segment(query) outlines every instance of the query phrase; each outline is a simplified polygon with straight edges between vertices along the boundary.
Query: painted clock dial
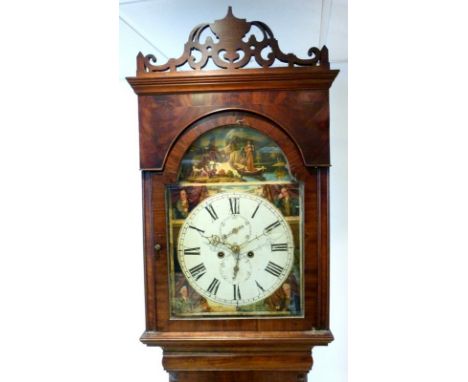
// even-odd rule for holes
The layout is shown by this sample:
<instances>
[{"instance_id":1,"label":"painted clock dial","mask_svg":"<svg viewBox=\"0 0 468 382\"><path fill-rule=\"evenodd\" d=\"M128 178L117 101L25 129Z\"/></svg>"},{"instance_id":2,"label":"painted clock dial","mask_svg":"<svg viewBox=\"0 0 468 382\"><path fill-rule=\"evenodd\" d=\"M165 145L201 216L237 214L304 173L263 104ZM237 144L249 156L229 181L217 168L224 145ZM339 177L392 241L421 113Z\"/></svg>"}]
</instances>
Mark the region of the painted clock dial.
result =
<instances>
[{"instance_id":1,"label":"painted clock dial","mask_svg":"<svg viewBox=\"0 0 468 382\"><path fill-rule=\"evenodd\" d=\"M169 244L169 278L171 319L222 317L300 317L304 315L303 292L303 186L291 175L287 159L280 147L270 137L250 127L239 125L225 125L213 129L198 137L189 147L180 163L177 183L166 185Z\"/></svg>"},{"instance_id":2,"label":"painted clock dial","mask_svg":"<svg viewBox=\"0 0 468 382\"><path fill-rule=\"evenodd\" d=\"M204 297L220 304L240 306L252 304L269 296L281 286L289 275L294 261L294 242L291 229L280 211L271 203L259 196L236 192L225 192L205 199L190 213L181 228L178 240L178 260L183 273L191 287Z\"/></svg>"}]
</instances>

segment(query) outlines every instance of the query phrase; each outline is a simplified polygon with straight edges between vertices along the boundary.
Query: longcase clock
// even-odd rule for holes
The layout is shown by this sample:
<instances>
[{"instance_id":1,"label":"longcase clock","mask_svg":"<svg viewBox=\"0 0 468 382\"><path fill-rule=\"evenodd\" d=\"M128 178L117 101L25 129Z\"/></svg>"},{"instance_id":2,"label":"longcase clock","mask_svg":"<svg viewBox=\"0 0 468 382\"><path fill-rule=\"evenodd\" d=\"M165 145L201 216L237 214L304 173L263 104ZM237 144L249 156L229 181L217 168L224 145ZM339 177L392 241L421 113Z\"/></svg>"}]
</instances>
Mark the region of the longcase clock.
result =
<instances>
[{"instance_id":1,"label":"longcase clock","mask_svg":"<svg viewBox=\"0 0 468 382\"><path fill-rule=\"evenodd\" d=\"M234 16L230 7L226 18L194 27L181 56L158 66L154 55L137 55L137 75L127 79L138 96L141 168L143 181L146 329L141 338L144 344L163 347L163 366L169 373L170 381L188 382L233 381L263 381L274 382L305 381L312 364L312 347L329 344L333 339L329 326L329 89L338 72L329 68L327 47L311 48L306 59L283 53L268 26L258 21L249 22ZM210 60L221 69L203 70ZM260 67L245 69L249 63Z\"/></svg>"}]
</instances>

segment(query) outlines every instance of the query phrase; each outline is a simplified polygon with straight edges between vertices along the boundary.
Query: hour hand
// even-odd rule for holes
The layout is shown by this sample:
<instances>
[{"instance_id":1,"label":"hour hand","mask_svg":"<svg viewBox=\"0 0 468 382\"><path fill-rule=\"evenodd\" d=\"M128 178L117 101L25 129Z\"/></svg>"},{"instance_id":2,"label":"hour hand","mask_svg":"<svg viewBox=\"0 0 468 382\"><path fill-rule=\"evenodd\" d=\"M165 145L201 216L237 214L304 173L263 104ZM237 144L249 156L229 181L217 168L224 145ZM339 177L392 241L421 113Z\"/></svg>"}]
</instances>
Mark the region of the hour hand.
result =
<instances>
[{"instance_id":1,"label":"hour hand","mask_svg":"<svg viewBox=\"0 0 468 382\"><path fill-rule=\"evenodd\" d=\"M209 244L215 247L222 246L226 247L232 251L233 251L234 246L230 244L220 237L221 236L216 235L212 235L209 237L206 236L204 237L208 239Z\"/></svg>"},{"instance_id":2,"label":"hour hand","mask_svg":"<svg viewBox=\"0 0 468 382\"><path fill-rule=\"evenodd\" d=\"M197 231L202 238L207 239L209 244L215 246L220 245L218 244L222 243L221 238L217 235L213 235L209 236L205 235L205 231L196 227L190 225L189 227Z\"/></svg>"},{"instance_id":3,"label":"hour hand","mask_svg":"<svg viewBox=\"0 0 468 382\"><path fill-rule=\"evenodd\" d=\"M217 246L222 245L232 250L233 250L233 246L227 242L226 243L225 239L217 235L213 235L209 236L205 235L205 231L202 230L192 226L189 226L192 228L196 230L200 235L202 238L207 239L209 244L215 247L219 247ZM236 230L236 231L241 228L239 226Z\"/></svg>"}]
</instances>

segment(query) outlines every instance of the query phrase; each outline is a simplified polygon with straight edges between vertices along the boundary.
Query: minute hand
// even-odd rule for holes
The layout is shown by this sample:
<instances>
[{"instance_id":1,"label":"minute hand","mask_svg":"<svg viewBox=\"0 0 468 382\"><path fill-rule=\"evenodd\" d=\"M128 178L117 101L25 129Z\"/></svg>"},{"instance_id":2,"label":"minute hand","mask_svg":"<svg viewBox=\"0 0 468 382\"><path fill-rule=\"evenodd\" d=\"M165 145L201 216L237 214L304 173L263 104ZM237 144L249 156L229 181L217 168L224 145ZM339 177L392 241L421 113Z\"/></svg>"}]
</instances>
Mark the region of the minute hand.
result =
<instances>
[{"instance_id":1,"label":"minute hand","mask_svg":"<svg viewBox=\"0 0 468 382\"><path fill-rule=\"evenodd\" d=\"M263 232L263 233L254 237L254 238L247 241L243 243L239 246L241 250L244 249L245 246L250 243L256 240L265 235L266 235L266 232Z\"/></svg>"},{"instance_id":2,"label":"minute hand","mask_svg":"<svg viewBox=\"0 0 468 382\"><path fill-rule=\"evenodd\" d=\"M262 234L258 235L254 238L243 243L239 246L241 250L242 250L244 246L255 240L259 239L261 237L270 233L270 232L281 224L279 221L276 221L265 228Z\"/></svg>"}]
</instances>

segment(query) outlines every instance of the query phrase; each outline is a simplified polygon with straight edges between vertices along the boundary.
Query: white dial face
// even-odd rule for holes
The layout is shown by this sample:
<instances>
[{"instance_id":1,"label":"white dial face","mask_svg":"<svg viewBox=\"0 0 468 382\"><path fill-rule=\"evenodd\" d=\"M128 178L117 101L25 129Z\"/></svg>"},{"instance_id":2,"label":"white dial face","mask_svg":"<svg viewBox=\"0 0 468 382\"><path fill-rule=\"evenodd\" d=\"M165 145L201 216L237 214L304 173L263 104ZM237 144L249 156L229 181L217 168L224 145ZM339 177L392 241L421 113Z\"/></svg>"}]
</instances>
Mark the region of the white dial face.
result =
<instances>
[{"instance_id":1,"label":"white dial face","mask_svg":"<svg viewBox=\"0 0 468 382\"><path fill-rule=\"evenodd\" d=\"M291 229L281 213L276 207L265 199L254 195L244 193L226 192L205 199L189 214L181 228L178 240L178 258L182 271L192 287L200 294L208 299L221 304L238 306L251 304L266 298L279 288L289 275L294 261L294 244Z\"/></svg>"}]
</instances>

